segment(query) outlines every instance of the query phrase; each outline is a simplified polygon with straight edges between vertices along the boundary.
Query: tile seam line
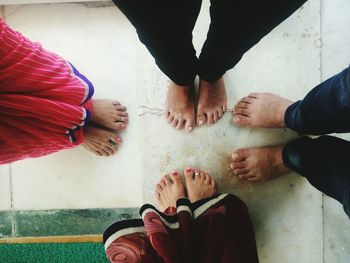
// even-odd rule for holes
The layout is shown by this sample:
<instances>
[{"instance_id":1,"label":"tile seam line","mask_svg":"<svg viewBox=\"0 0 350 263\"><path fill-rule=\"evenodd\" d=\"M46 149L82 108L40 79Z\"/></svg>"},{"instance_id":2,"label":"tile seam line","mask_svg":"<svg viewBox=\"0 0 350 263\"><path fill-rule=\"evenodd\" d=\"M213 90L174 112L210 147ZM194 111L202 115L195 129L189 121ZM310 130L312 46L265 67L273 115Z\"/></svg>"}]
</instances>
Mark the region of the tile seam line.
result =
<instances>
[{"instance_id":1,"label":"tile seam line","mask_svg":"<svg viewBox=\"0 0 350 263\"><path fill-rule=\"evenodd\" d=\"M320 37L321 41L320 58L320 82L324 81L323 80L323 47L324 49L323 40L323 25L324 5L324 0L320 0ZM322 192L322 262L325 263L325 211L324 203L325 197L324 199L324 195Z\"/></svg>"},{"instance_id":2,"label":"tile seam line","mask_svg":"<svg viewBox=\"0 0 350 263\"><path fill-rule=\"evenodd\" d=\"M9 171L10 189L10 203L11 221L12 227L11 232L11 236L15 236L16 232L16 222L14 214L13 196L13 190L12 169L12 164L9 164Z\"/></svg>"}]
</instances>

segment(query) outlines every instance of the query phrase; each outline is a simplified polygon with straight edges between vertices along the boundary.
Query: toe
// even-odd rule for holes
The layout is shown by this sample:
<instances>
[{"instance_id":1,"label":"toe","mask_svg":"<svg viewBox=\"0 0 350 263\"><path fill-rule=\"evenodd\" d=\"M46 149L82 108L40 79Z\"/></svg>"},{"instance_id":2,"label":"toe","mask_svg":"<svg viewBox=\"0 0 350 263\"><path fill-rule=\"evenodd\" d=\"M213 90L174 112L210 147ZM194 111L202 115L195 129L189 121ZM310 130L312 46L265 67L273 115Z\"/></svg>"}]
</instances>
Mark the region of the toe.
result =
<instances>
[{"instance_id":1,"label":"toe","mask_svg":"<svg viewBox=\"0 0 350 263\"><path fill-rule=\"evenodd\" d=\"M122 130L126 129L126 125L127 126L124 122L115 122L115 125L116 129L121 130Z\"/></svg>"},{"instance_id":2,"label":"toe","mask_svg":"<svg viewBox=\"0 0 350 263\"><path fill-rule=\"evenodd\" d=\"M233 119L233 123L237 125L244 126L249 126L251 123L251 118L243 115L234 115Z\"/></svg>"},{"instance_id":3,"label":"toe","mask_svg":"<svg viewBox=\"0 0 350 263\"><path fill-rule=\"evenodd\" d=\"M185 167L184 174L186 180L193 179L194 169L189 167L187 167L186 169Z\"/></svg>"},{"instance_id":4,"label":"toe","mask_svg":"<svg viewBox=\"0 0 350 263\"><path fill-rule=\"evenodd\" d=\"M178 119L176 118L174 118L171 124L172 126L172 127L176 128L176 127L178 124Z\"/></svg>"},{"instance_id":5,"label":"toe","mask_svg":"<svg viewBox=\"0 0 350 263\"><path fill-rule=\"evenodd\" d=\"M255 98L251 97L244 97L241 101L241 102L245 102L244 103L249 105L250 104L253 102L254 102Z\"/></svg>"},{"instance_id":6,"label":"toe","mask_svg":"<svg viewBox=\"0 0 350 263\"><path fill-rule=\"evenodd\" d=\"M128 116L128 113L125 111L119 111L118 109L117 114L117 116L126 117Z\"/></svg>"},{"instance_id":7,"label":"toe","mask_svg":"<svg viewBox=\"0 0 350 263\"><path fill-rule=\"evenodd\" d=\"M249 106L249 104L245 102L241 101L239 101L235 106L235 108L240 108L247 109Z\"/></svg>"},{"instance_id":8,"label":"toe","mask_svg":"<svg viewBox=\"0 0 350 263\"><path fill-rule=\"evenodd\" d=\"M157 188L155 191L155 196L158 201L160 200L160 193Z\"/></svg>"},{"instance_id":9,"label":"toe","mask_svg":"<svg viewBox=\"0 0 350 263\"><path fill-rule=\"evenodd\" d=\"M128 117L126 117L118 115L119 116L117 116L115 121L118 122L124 122L124 123L128 122Z\"/></svg>"},{"instance_id":10,"label":"toe","mask_svg":"<svg viewBox=\"0 0 350 263\"><path fill-rule=\"evenodd\" d=\"M234 151L232 155L232 159L234 162L238 162L243 161L249 157L249 151L245 149L241 149Z\"/></svg>"},{"instance_id":11,"label":"toe","mask_svg":"<svg viewBox=\"0 0 350 263\"><path fill-rule=\"evenodd\" d=\"M244 174L240 174L237 176L241 179L247 179L253 177L255 177L250 173L242 173Z\"/></svg>"},{"instance_id":12,"label":"toe","mask_svg":"<svg viewBox=\"0 0 350 263\"><path fill-rule=\"evenodd\" d=\"M187 120L185 123L185 128L187 132L191 132L193 129L194 125L194 121L192 120Z\"/></svg>"},{"instance_id":13,"label":"toe","mask_svg":"<svg viewBox=\"0 0 350 263\"><path fill-rule=\"evenodd\" d=\"M117 111L126 111L127 109L125 106L121 105L116 105L115 108Z\"/></svg>"},{"instance_id":14,"label":"toe","mask_svg":"<svg viewBox=\"0 0 350 263\"><path fill-rule=\"evenodd\" d=\"M199 126L203 125L206 121L206 117L204 111L200 110L201 109L198 109L197 116L197 123Z\"/></svg>"},{"instance_id":15,"label":"toe","mask_svg":"<svg viewBox=\"0 0 350 263\"><path fill-rule=\"evenodd\" d=\"M218 121L219 117L217 112L215 111L213 114L213 122L216 123Z\"/></svg>"},{"instance_id":16,"label":"toe","mask_svg":"<svg viewBox=\"0 0 350 263\"><path fill-rule=\"evenodd\" d=\"M165 188L166 184L166 183L164 180L165 175L160 181L159 183L162 189Z\"/></svg>"},{"instance_id":17,"label":"toe","mask_svg":"<svg viewBox=\"0 0 350 263\"><path fill-rule=\"evenodd\" d=\"M174 120L174 116L171 114L170 114L168 119L167 120L170 125L173 121Z\"/></svg>"},{"instance_id":18,"label":"toe","mask_svg":"<svg viewBox=\"0 0 350 263\"><path fill-rule=\"evenodd\" d=\"M172 184L171 179L172 178L168 175L165 175L162 180L164 181L166 186L168 186Z\"/></svg>"},{"instance_id":19,"label":"toe","mask_svg":"<svg viewBox=\"0 0 350 263\"><path fill-rule=\"evenodd\" d=\"M201 171L198 169L194 169L194 178L195 180L199 180L202 179Z\"/></svg>"},{"instance_id":20,"label":"toe","mask_svg":"<svg viewBox=\"0 0 350 263\"><path fill-rule=\"evenodd\" d=\"M249 116L249 112L247 108L243 108L235 107L234 110L234 116L239 115L245 116Z\"/></svg>"},{"instance_id":21,"label":"toe","mask_svg":"<svg viewBox=\"0 0 350 263\"><path fill-rule=\"evenodd\" d=\"M156 190L160 195L161 190L162 192L162 188L159 182L156 186Z\"/></svg>"},{"instance_id":22,"label":"toe","mask_svg":"<svg viewBox=\"0 0 350 263\"><path fill-rule=\"evenodd\" d=\"M236 175L246 174L249 173L249 170L245 168L238 168L233 170Z\"/></svg>"},{"instance_id":23,"label":"toe","mask_svg":"<svg viewBox=\"0 0 350 263\"><path fill-rule=\"evenodd\" d=\"M184 126L184 124L185 120L181 118L179 118L178 121L178 123L176 127L175 128L179 130L183 128Z\"/></svg>"},{"instance_id":24,"label":"toe","mask_svg":"<svg viewBox=\"0 0 350 263\"><path fill-rule=\"evenodd\" d=\"M257 99L259 95L258 93L251 93L247 96L254 99Z\"/></svg>"},{"instance_id":25,"label":"toe","mask_svg":"<svg viewBox=\"0 0 350 263\"><path fill-rule=\"evenodd\" d=\"M170 176L171 178L174 183L175 184L177 185L182 184L181 177L180 177L178 172L176 171L175 171L171 173Z\"/></svg>"},{"instance_id":26,"label":"toe","mask_svg":"<svg viewBox=\"0 0 350 263\"><path fill-rule=\"evenodd\" d=\"M214 123L213 116L211 113L207 113L207 121L208 125L210 125Z\"/></svg>"}]
</instances>

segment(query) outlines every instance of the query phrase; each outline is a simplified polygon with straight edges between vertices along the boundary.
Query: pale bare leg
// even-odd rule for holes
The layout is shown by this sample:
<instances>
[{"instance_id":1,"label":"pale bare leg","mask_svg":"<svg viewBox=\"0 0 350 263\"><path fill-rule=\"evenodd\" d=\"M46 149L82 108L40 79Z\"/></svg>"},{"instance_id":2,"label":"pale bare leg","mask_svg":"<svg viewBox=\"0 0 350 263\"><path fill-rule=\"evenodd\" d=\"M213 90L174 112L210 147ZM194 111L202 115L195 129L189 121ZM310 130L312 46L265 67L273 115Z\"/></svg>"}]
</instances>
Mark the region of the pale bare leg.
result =
<instances>
[{"instance_id":1,"label":"pale bare leg","mask_svg":"<svg viewBox=\"0 0 350 263\"><path fill-rule=\"evenodd\" d=\"M176 201L180 198L184 198L185 196L185 192L181 177L179 173L175 171L174 173L168 174L164 176L163 177L156 186L156 190L155 193L157 204L157 208L158 210L163 212L169 208L170 207L176 207Z\"/></svg>"},{"instance_id":2,"label":"pale bare leg","mask_svg":"<svg viewBox=\"0 0 350 263\"><path fill-rule=\"evenodd\" d=\"M230 165L231 169L233 169L234 173L242 179L246 179L249 181L263 181L272 179L288 173L290 170L284 165L282 157L282 152L283 146L276 146L274 147L266 147L258 148L242 149L235 151L232 155L232 159L233 161Z\"/></svg>"},{"instance_id":3,"label":"pale bare leg","mask_svg":"<svg viewBox=\"0 0 350 263\"><path fill-rule=\"evenodd\" d=\"M203 80L200 80L199 95L197 113L197 125L203 125L204 123L211 124L216 122L223 116L227 109L227 100L225 84L222 76L220 79L213 83L207 82Z\"/></svg>"},{"instance_id":4,"label":"pale bare leg","mask_svg":"<svg viewBox=\"0 0 350 263\"><path fill-rule=\"evenodd\" d=\"M184 173L186 184L187 191L189 200L193 203L197 201L211 196L215 194L216 192L216 184L214 179L206 173L198 169L192 168L186 168L184 172Z\"/></svg>"},{"instance_id":5,"label":"pale bare leg","mask_svg":"<svg viewBox=\"0 0 350 263\"><path fill-rule=\"evenodd\" d=\"M126 107L122 105L117 101L106 99L98 99L93 101L93 107L92 112L91 121L100 125L111 129L122 130L126 128L128 121L128 114L126 110Z\"/></svg>"},{"instance_id":6,"label":"pale bare leg","mask_svg":"<svg viewBox=\"0 0 350 263\"><path fill-rule=\"evenodd\" d=\"M88 150L100 156L110 156L114 154L115 154L118 149L118 146L122 141L121 137L112 132L108 131L88 125L84 130L84 134L85 138L83 143L82 145Z\"/></svg>"},{"instance_id":7,"label":"pale bare leg","mask_svg":"<svg viewBox=\"0 0 350 263\"><path fill-rule=\"evenodd\" d=\"M233 123L237 125L251 127L274 128L281 128L285 127L284 116L286 110L293 102L279 96L273 94L267 93L252 93L240 100L235 106L233 114Z\"/></svg>"},{"instance_id":8,"label":"pale bare leg","mask_svg":"<svg viewBox=\"0 0 350 263\"><path fill-rule=\"evenodd\" d=\"M166 105L165 116L167 120L173 127L177 129L181 129L185 128L186 131L189 132L193 130L195 121L194 98L194 92L192 87L186 86L182 86L178 85L171 81L169 85L168 90L166 101Z\"/></svg>"}]
</instances>

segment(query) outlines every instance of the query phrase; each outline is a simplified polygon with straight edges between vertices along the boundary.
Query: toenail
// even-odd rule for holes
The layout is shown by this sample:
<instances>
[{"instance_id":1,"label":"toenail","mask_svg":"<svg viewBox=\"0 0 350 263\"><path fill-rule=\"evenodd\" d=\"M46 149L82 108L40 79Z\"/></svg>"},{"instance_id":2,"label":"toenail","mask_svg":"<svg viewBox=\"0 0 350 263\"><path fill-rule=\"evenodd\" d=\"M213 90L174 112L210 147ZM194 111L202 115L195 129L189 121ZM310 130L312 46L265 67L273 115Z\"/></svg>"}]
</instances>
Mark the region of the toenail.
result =
<instances>
[{"instance_id":1,"label":"toenail","mask_svg":"<svg viewBox=\"0 0 350 263\"><path fill-rule=\"evenodd\" d=\"M191 168L187 168L186 171L187 172L191 172Z\"/></svg>"},{"instance_id":2,"label":"toenail","mask_svg":"<svg viewBox=\"0 0 350 263\"><path fill-rule=\"evenodd\" d=\"M199 172L195 172L195 175L198 176L199 174Z\"/></svg>"},{"instance_id":3,"label":"toenail","mask_svg":"<svg viewBox=\"0 0 350 263\"><path fill-rule=\"evenodd\" d=\"M187 131L188 129L188 131L192 131L193 128L192 127L188 127Z\"/></svg>"},{"instance_id":4,"label":"toenail","mask_svg":"<svg viewBox=\"0 0 350 263\"><path fill-rule=\"evenodd\" d=\"M234 159L238 158L238 154L234 153L232 156L232 159Z\"/></svg>"},{"instance_id":5,"label":"toenail","mask_svg":"<svg viewBox=\"0 0 350 263\"><path fill-rule=\"evenodd\" d=\"M173 177L174 176L177 176L179 174L176 172L172 172Z\"/></svg>"},{"instance_id":6,"label":"toenail","mask_svg":"<svg viewBox=\"0 0 350 263\"><path fill-rule=\"evenodd\" d=\"M123 124L122 123L121 128L125 128L126 126L127 125Z\"/></svg>"},{"instance_id":7,"label":"toenail","mask_svg":"<svg viewBox=\"0 0 350 263\"><path fill-rule=\"evenodd\" d=\"M230 165L231 169L234 169L234 164L232 162Z\"/></svg>"},{"instance_id":8,"label":"toenail","mask_svg":"<svg viewBox=\"0 0 350 263\"><path fill-rule=\"evenodd\" d=\"M122 141L122 138L121 137L117 137L117 139L116 140L120 142Z\"/></svg>"},{"instance_id":9,"label":"toenail","mask_svg":"<svg viewBox=\"0 0 350 263\"><path fill-rule=\"evenodd\" d=\"M204 124L203 120L199 120L198 123L198 125L203 125Z\"/></svg>"}]
</instances>

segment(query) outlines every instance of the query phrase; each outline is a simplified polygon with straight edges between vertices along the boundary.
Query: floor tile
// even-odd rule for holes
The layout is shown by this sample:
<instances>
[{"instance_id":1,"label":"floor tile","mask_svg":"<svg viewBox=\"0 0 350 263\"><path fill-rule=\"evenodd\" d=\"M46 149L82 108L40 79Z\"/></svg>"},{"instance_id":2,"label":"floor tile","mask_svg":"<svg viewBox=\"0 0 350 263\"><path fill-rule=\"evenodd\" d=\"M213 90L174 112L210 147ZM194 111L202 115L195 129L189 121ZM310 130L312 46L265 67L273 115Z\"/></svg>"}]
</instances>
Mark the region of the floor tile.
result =
<instances>
[{"instance_id":1,"label":"floor tile","mask_svg":"<svg viewBox=\"0 0 350 263\"><path fill-rule=\"evenodd\" d=\"M34 40L40 41L44 47L58 53L67 58L84 74L95 84L95 98L112 98L120 101L127 106L130 117L130 124L127 130L121 134L124 141L117 155L108 159L95 156L80 147L73 150L64 151L45 157L13 163L13 196L15 209L44 209L77 208L120 207L136 206L142 204L142 174L138 152L140 151L138 143L139 134L137 108L137 98L136 74L135 69L137 60L132 42L135 42L136 34L119 10L110 3L102 5L74 4L40 5L18 6L6 7L7 20L10 25Z\"/></svg>"},{"instance_id":2,"label":"floor tile","mask_svg":"<svg viewBox=\"0 0 350 263\"><path fill-rule=\"evenodd\" d=\"M11 179L10 175L11 171L10 165L1 165L0 168L0 211L11 210Z\"/></svg>"}]
</instances>

